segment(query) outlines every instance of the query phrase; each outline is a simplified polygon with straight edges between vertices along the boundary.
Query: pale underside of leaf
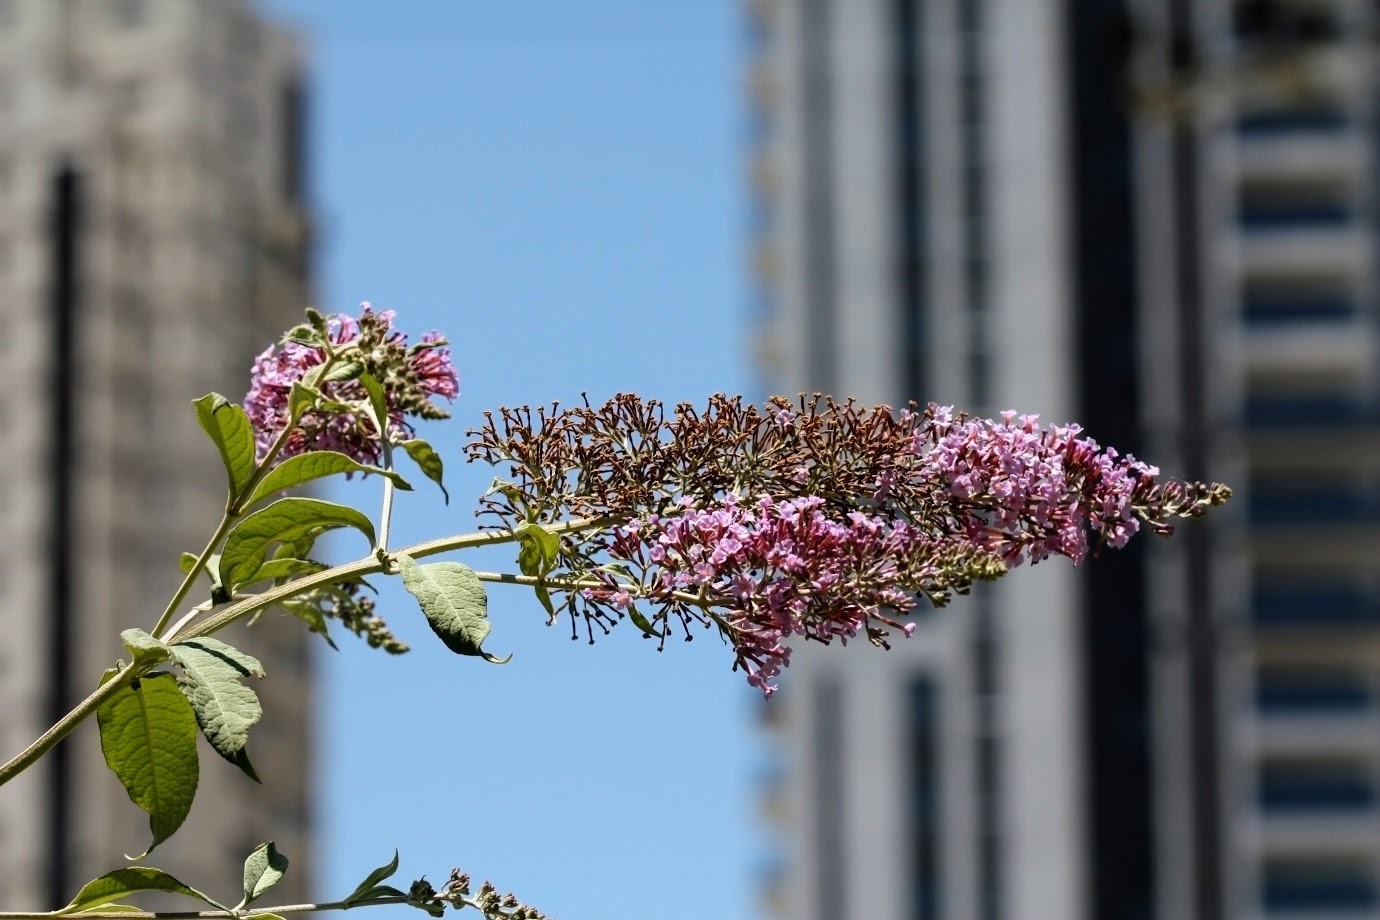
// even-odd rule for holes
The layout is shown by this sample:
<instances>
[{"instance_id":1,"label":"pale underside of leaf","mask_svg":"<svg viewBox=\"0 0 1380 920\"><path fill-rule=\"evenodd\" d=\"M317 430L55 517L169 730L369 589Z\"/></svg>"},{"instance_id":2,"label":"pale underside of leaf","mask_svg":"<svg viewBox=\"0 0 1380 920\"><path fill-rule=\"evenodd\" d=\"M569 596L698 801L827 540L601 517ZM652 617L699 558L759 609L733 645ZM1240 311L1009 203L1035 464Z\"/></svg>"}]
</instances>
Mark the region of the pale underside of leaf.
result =
<instances>
[{"instance_id":1,"label":"pale underside of leaf","mask_svg":"<svg viewBox=\"0 0 1380 920\"><path fill-rule=\"evenodd\" d=\"M459 654L482 657L494 663L507 662L483 650L481 646L491 629L487 614L487 594L481 581L468 566L453 561L420 565L408 555L399 553L398 559L405 588L416 598L433 630L448 648Z\"/></svg>"},{"instance_id":2,"label":"pale underside of leaf","mask_svg":"<svg viewBox=\"0 0 1380 920\"><path fill-rule=\"evenodd\" d=\"M212 637L202 637L172 647L172 654L183 671L178 683L191 705L202 732L215 751L257 781L258 777L245 750L250 730L262 718L262 707L254 691L240 682L243 677L263 677L263 669L257 660Z\"/></svg>"}]
</instances>

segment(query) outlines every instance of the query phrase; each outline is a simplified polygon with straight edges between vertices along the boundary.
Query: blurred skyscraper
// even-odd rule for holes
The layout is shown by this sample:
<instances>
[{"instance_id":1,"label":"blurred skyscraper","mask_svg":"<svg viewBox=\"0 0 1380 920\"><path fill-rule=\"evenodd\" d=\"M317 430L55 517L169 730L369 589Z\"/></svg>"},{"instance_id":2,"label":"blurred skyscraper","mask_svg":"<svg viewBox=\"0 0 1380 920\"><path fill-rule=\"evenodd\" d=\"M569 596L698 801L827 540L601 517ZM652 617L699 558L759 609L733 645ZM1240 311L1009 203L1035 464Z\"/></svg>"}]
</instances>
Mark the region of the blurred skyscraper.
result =
<instances>
[{"instance_id":1,"label":"blurred skyscraper","mask_svg":"<svg viewBox=\"0 0 1380 920\"><path fill-rule=\"evenodd\" d=\"M754 0L748 3L762 365L774 391L825 391L876 402L936 401L986 413L1009 407L1083 425L1091 436L1157 462L1169 474L1230 482L1238 498L1218 515L1076 569L1046 563L921 617L915 636L889 652L798 649L784 690L765 710L780 757L761 794L780 851L763 884L768 907L789 920L1212 920L1269 917L1380 917L1380 582L1374 574L1380 549L1380 299L1377 294L1380 134L1373 6L1350 0Z\"/></svg>"},{"instance_id":2,"label":"blurred skyscraper","mask_svg":"<svg viewBox=\"0 0 1380 920\"><path fill-rule=\"evenodd\" d=\"M303 100L298 47L239 0L0 0L0 352L6 381L0 396L0 433L9 449L0 488L0 615L6 639L0 649L0 752L10 757L86 694L122 653L119 630L138 624L149 630L179 581L178 553L201 550L224 504L224 473L188 402L213 388L238 399L253 355L294 320L308 301L311 237L304 193ZM246 634L225 637L261 658L271 678L259 688L266 713L249 746L264 786L257 787L203 745L199 795L185 828L150 861L217 895L236 886L237 867L253 846L272 837L294 861L288 898L306 894L309 864L310 671L302 626L271 615ZM56 908L86 882L147 847L147 822L102 762L92 722L0 794L0 891L5 909Z\"/></svg>"}]
</instances>

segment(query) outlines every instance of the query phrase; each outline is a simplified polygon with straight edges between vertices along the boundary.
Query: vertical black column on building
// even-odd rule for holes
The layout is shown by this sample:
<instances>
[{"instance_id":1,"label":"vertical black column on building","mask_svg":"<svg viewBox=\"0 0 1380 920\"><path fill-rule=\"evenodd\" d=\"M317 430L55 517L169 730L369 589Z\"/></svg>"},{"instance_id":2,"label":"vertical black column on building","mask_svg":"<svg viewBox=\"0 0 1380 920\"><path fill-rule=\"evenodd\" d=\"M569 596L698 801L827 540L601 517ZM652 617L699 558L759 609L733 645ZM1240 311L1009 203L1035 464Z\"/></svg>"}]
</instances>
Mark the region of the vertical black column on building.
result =
<instances>
[{"instance_id":1,"label":"vertical black column on building","mask_svg":"<svg viewBox=\"0 0 1380 920\"><path fill-rule=\"evenodd\" d=\"M51 436L49 444L49 542L47 548L49 572L49 602L46 658L49 692L46 715L50 724L62 718L75 703L71 685L74 605L75 509L76 403L76 343L79 331L82 195L81 175L66 164L52 178L49 221L50 279L49 391ZM67 876L71 830L71 770L69 746L60 744L47 754L43 766L47 770L46 801L46 901L51 904L64 904L75 892Z\"/></svg>"},{"instance_id":2,"label":"vertical black column on building","mask_svg":"<svg viewBox=\"0 0 1380 920\"><path fill-rule=\"evenodd\" d=\"M912 400L924 406L929 396L925 350L927 343L926 302L929 232L926 216L929 198L925 181L926 162L925 97L927 61L924 52L924 0L893 0L895 145L897 191L897 321L903 402Z\"/></svg>"},{"instance_id":3,"label":"vertical black column on building","mask_svg":"<svg viewBox=\"0 0 1380 920\"><path fill-rule=\"evenodd\" d=\"M965 370L969 409L979 413L992 414L993 367L989 326L992 304L991 174L988 165L990 103L989 68L983 54L990 37L988 0L957 0L955 11L957 41L958 129L962 302L969 343ZM973 699L976 844L977 920L999 920L1005 914L1003 864L1004 793L1001 783L1003 745L998 702L1003 689L999 679L1002 654L997 606L990 585L975 585L970 602L971 637L970 654Z\"/></svg>"},{"instance_id":4,"label":"vertical black column on building","mask_svg":"<svg viewBox=\"0 0 1380 920\"><path fill-rule=\"evenodd\" d=\"M1069 105L1069 183L1072 194L1071 274L1076 335L1078 416L1092 437L1138 454L1143 440L1137 335L1138 298L1134 151L1125 54L1129 3L1124 0L1069 0L1066 9ZM1144 544L1134 540L1126 549L1104 555L1082 571L1083 606L1080 630L1084 688L1088 916L1100 920L1148 920L1155 915L1155 846L1149 629Z\"/></svg>"},{"instance_id":5,"label":"vertical black column on building","mask_svg":"<svg viewBox=\"0 0 1380 920\"><path fill-rule=\"evenodd\" d=\"M803 99L804 213L806 350L807 367L815 388L827 394L837 390L837 314L835 277L833 123L831 29L831 0L803 0L800 7L803 46Z\"/></svg>"},{"instance_id":6,"label":"vertical black column on building","mask_svg":"<svg viewBox=\"0 0 1380 920\"><path fill-rule=\"evenodd\" d=\"M1218 652L1211 595L1210 522L1198 522L1197 526L1182 528L1179 537L1185 575L1184 601L1187 661L1187 706L1193 860L1192 899L1194 920L1221 920L1224 914L1221 814L1217 661ZM1188 480L1208 481L1207 407L1202 270L1199 180L1202 167L1197 129L1191 103L1185 116L1174 119L1171 126L1174 261L1178 335L1179 410L1181 475ZM1186 83L1200 71L1194 30L1195 0L1168 0L1169 72L1176 83Z\"/></svg>"},{"instance_id":7,"label":"vertical black column on building","mask_svg":"<svg viewBox=\"0 0 1380 920\"><path fill-rule=\"evenodd\" d=\"M913 855L911 866L911 920L939 920L944 916L943 881L941 850L943 818L939 736L939 691L934 681L925 675L912 679L908 693L908 740L911 843Z\"/></svg>"}]
</instances>

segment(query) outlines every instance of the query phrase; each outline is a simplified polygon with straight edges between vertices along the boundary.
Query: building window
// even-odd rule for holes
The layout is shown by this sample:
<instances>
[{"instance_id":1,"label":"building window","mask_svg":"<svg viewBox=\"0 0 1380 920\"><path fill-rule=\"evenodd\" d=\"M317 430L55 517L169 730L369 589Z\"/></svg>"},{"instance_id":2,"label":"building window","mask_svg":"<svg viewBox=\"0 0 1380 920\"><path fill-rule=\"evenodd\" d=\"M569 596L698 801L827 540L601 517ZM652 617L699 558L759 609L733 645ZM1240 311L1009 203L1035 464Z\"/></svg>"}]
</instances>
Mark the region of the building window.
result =
<instances>
[{"instance_id":1,"label":"building window","mask_svg":"<svg viewBox=\"0 0 1380 920\"><path fill-rule=\"evenodd\" d=\"M15 21L15 9L13 0L0 0L0 28L8 28L14 25Z\"/></svg>"},{"instance_id":2,"label":"building window","mask_svg":"<svg viewBox=\"0 0 1380 920\"><path fill-rule=\"evenodd\" d=\"M252 64L259 51L259 34L255 23L246 17L237 17L230 24L228 29L229 59L234 65L245 67Z\"/></svg>"},{"instance_id":3,"label":"building window","mask_svg":"<svg viewBox=\"0 0 1380 920\"><path fill-rule=\"evenodd\" d=\"M145 21L146 9L145 0L112 0L109 10L110 20L115 25L122 28L132 28L140 25Z\"/></svg>"},{"instance_id":4,"label":"building window","mask_svg":"<svg viewBox=\"0 0 1380 920\"><path fill-rule=\"evenodd\" d=\"M150 522L156 524L173 515L179 507L178 483L171 477L152 478L146 475L140 479L141 500L144 512Z\"/></svg>"},{"instance_id":5,"label":"building window","mask_svg":"<svg viewBox=\"0 0 1380 920\"><path fill-rule=\"evenodd\" d=\"M1262 877L1262 902L1267 911L1291 912L1372 911L1378 902L1375 873L1366 862L1359 859L1314 857L1296 857L1267 860Z\"/></svg>"},{"instance_id":6,"label":"building window","mask_svg":"<svg viewBox=\"0 0 1380 920\"><path fill-rule=\"evenodd\" d=\"M1338 181L1310 179L1298 182L1248 182L1241 187L1238 208L1238 221L1244 231L1255 231L1318 229L1331 229L1347 226L1355 217L1350 190Z\"/></svg>"},{"instance_id":7,"label":"building window","mask_svg":"<svg viewBox=\"0 0 1380 920\"><path fill-rule=\"evenodd\" d=\"M1375 805L1375 787L1368 765L1361 759L1295 758L1268 760L1261 764L1258 787L1259 806L1265 811L1272 813L1328 813L1370 811Z\"/></svg>"},{"instance_id":8,"label":"building window","mask_svg":"<svg viewBox=\"0 0 1380 920\"><path fill-rule=\"evenodd\" d=\"M1373 702L1373 694L1368 680L1356 670L1342 666L1280 666L1263 666L1257 673L1256 688L1256 706L1263 715L1316 715L1359 713L1368 711Z\"/></svg>"},{"instance_id":9,"label":"building window","mask_svg":"<svg viewBox=\"0 0 1380 920\"><path fill-rule=\"evenodd\" d=\"M136 110L142 105L144 90L143 82L136 78L127 78L117 82L113 88L114 104L115 110L123 114L127 114Z\"/></svg>"},{"instance_id":10,"label":"building window","mask_svg":"<svg viewBox=\"0 0 1380 920\"><path fill-rule=\"evenodd\" d=\"M305 171L305 103L304 91L300 84L293 82L284 85L280 92L281 191L284 199L291 203L300 202L304 197Z\"/></svg>"},{"instance_id":11,"label":"building window","mask_svg":"<svg viewBox=\"0 0 1380 920\"><path fill-rule=\"evenodd\" d=\"M1286 328L1314 325L1343 323L1360 317L1361 311L1352 280L1344 277L1305 276L1293 278L1268 278L1245 282L1241 295L1242 314L1248 325L1255 328Z\"/></svg>"}]
</instances>

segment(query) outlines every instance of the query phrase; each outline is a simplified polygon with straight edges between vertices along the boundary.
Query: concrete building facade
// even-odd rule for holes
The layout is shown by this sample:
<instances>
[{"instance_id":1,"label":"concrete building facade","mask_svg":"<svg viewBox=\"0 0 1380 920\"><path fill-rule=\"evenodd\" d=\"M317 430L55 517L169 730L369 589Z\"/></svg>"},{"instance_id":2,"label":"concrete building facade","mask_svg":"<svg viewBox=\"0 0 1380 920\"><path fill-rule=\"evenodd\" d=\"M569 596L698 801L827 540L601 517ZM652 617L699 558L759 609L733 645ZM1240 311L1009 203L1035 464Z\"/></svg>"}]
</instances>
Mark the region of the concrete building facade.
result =
<instances>
[{"instance_id":1,"label":"concrete building facade","mask_svg":"<svg viewBox=\"0 0 1380 920\"><path fill-rule=\"evenodd\" d=\"M224 473L188 402L211 389L237 400L246 388L251 357L296 320L309 298L311 235L306 203L301 61L293 39L263 21L244 0L0 0L0 353L7 383L0 394L0 432L11 449L0 485L0 612L7 638L0 652L0 750L10 757L88 692L121 654L120 629L152 626L179 580L178 555L204 546L224 503ZM199 795L183 832L149 861L216 894L255 844L272 838L294 862L286 896L305 896L310 864L308 794L310 669L301 626L269 617L245 634L224 637L261 658L271 678L258 687L266 713L249 746L265 785L257 788L203 744ZM66 902L83 882L118 866L147 845L147 822L103 765L93 723L0 793L0 888L6 909L50 909Z\"/></svg>"},{"instance_id":2,"label":"concrete building facade","mask_svg":"<svg viewBox=\"0 0 1380 920\"><path fill-rule=\"evenodd\" d=\"M936 401L987 414L1010 406L1052 422L1078 420L1091 435L1185 477L1229 481L1239 497L1210 520L1076 569L1045 564L921 618L914 637L888 652L802 649L767 717L778 761L761 794L777 848L763 886L769 908L790 920L1061 918L1380 917L1380 850L1375 556L1380 327L1374 276L1380 148L1372 8L1344 0L757 0L748 2L754 227L762 370L774 392L821 391L877 402Z\"/></svg>"}]
</instances>

